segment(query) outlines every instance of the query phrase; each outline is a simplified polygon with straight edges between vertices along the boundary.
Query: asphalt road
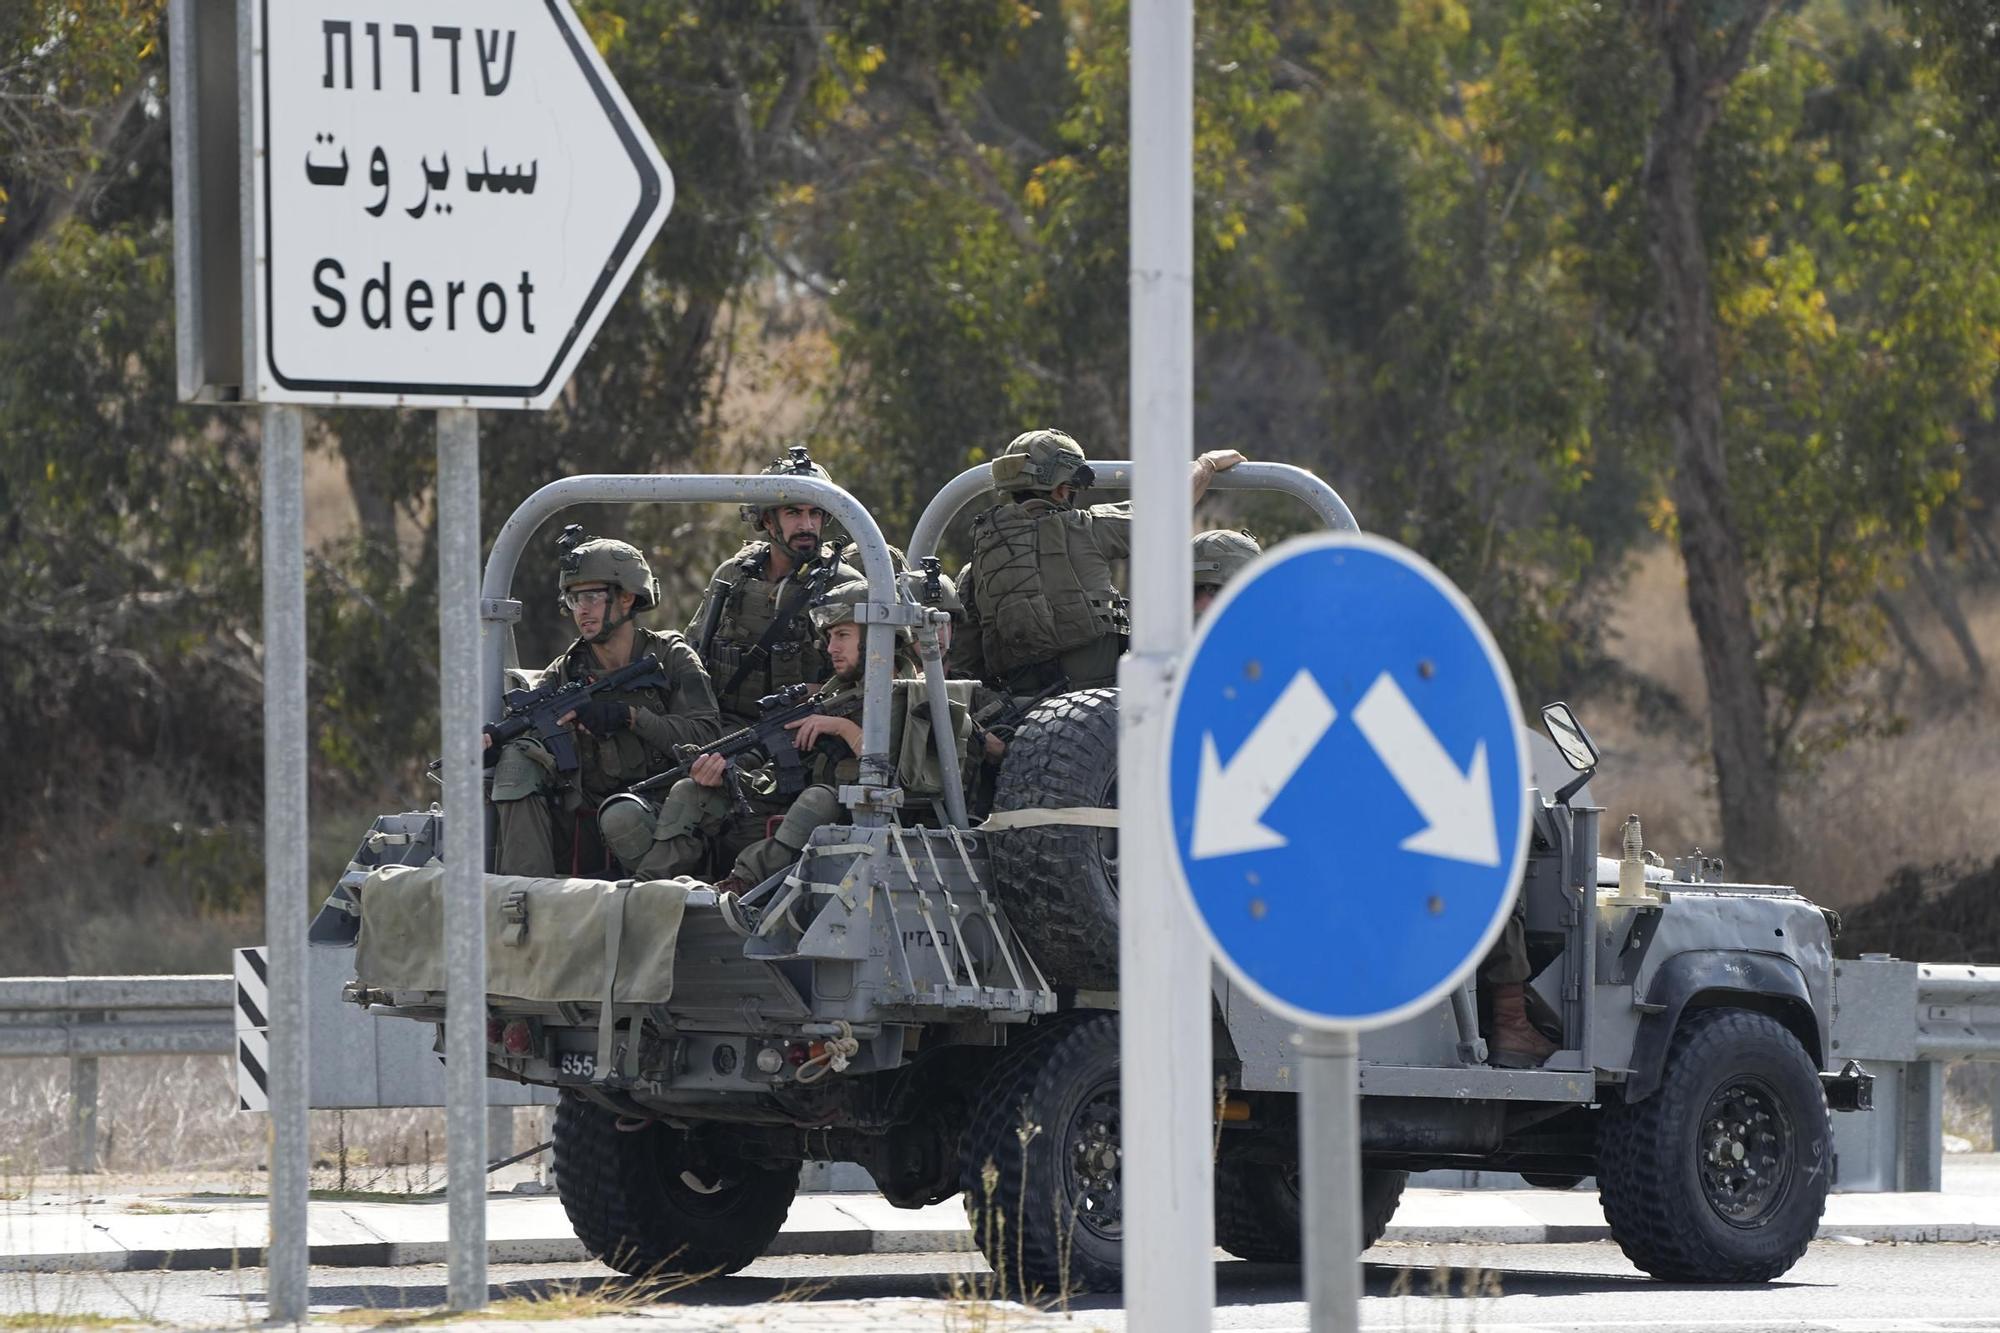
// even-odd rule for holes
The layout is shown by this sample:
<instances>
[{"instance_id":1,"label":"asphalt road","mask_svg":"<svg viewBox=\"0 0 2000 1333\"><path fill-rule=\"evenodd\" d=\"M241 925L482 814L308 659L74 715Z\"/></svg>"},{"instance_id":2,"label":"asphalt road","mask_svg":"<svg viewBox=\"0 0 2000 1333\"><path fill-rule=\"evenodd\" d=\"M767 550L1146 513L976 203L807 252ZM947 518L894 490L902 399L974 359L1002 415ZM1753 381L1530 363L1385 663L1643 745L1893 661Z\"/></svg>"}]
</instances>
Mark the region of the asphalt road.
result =
<instances>
[{"instance_id":1,"label":"asphalt road","mask_svg":"<svg viewBox=\"0 0 2000 1333\"><path fill-rule=\"evenodd\" d=\"M1599 1330L1603 1329L1784 1330L1872 1333L1899 1330L2000 1333L2000 1245L1856 1245L1820 1241L1783 1282L1751 1288L1669 1286L1633 1271L1613 1245L1485 1246L1382 1245L1371 1251L1361 1326L1381 1330ZM980 1327L967 1304L991 1279L980 1261L966 1253L765 1259L736 1276L635 1304L628 1318L608 1318L602 1326L659 1330L828 1327L906 1330ZM0 1326L12 1315L41 1315L54 1327L76 1316L98 1315L177 1327L243 1327L263 1319L263 1272L0 1275ZM1251 1332L1305 1329L1306 1313L1296 1270L1230 1261L1219 1263L1216 1328ZM314 1269L311 1300L316 1314L364 1307L390 1313L434 1307L444 1302L444 1269ZM490 1271L496 1299L635 1295L631 1282L592 1265L497 1266ZM1069 1320L1011 1312L984 1325L1014 1329L1124 1330L1116 1297L1073 1301ZM816 1316L805 1316L799 1302L819 1304ZM367 1327L349 1315L344 1327Z\"/></svg>"}]
</instances>

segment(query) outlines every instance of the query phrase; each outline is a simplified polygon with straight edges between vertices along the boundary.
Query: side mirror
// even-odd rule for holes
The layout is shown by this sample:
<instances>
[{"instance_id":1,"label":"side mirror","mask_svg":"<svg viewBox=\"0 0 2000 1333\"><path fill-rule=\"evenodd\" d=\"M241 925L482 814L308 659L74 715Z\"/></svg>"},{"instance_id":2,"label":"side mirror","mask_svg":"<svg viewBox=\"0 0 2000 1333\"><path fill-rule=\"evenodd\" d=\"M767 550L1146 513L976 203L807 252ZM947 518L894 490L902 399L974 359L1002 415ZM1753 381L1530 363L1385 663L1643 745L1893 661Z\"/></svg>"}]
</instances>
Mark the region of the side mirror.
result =
<instances>
[{"instance_id":1,"label":"side mirror","mask_svg":"<svg viewBox=\"0 0 2000 1333\"><path fill-rule=\"evenodd\" d=\"M1563 702L1554 702L1543 707L1541 714L1546 729L1565 761L1574 771L1589 772L1597 766L1600 752L1569 705Z\"/></svg>"}]
</instances>

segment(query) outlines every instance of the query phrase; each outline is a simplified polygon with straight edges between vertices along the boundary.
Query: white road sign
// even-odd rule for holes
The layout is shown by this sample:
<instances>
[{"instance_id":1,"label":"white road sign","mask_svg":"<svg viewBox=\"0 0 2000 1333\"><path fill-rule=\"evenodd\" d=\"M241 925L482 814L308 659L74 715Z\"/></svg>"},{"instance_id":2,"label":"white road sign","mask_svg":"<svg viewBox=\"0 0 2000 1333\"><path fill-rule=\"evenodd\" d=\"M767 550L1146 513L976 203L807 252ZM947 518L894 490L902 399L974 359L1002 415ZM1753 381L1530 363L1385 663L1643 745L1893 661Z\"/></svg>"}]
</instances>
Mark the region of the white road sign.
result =
<instances>
[{"instance_id":1,"label":"white road sign","mask_svg":"<svg viewBox=\"0 0 2000 1333\"><path fill-rule=\"evenodd\" d=\"M665 218L672 201L672 176L566 0L254 0L253 88L257 396L261 401L541 408L557 395Z\"/></svg>"}]
</instances>

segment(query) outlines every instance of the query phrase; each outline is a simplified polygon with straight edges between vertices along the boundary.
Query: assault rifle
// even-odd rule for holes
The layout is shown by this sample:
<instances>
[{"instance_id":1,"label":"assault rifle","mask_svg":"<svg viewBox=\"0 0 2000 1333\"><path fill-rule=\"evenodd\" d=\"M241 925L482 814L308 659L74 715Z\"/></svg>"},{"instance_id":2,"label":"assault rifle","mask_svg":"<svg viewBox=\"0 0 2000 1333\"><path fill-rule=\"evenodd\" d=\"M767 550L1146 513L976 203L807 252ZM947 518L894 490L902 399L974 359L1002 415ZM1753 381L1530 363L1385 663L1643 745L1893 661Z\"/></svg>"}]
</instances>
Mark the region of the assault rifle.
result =
<instances>
[{"instance_id":1,"label":"assault rifle","mask_svg":"<svg viewBox=\"0 0 2000 1333\"><path fill-rule=\"evenodd\" d=\"M627 789L633 793L650 792L688 776L693 762L705 754L717 754L731 761L757 754L765 756L776 769L776 796L789 800L807 787L806 755L799 751L788 725L814 715L849 716L859 707L863 696L857 689L829 699L816 693L817 686L802 683L786 687L759 700L760 716L757 721L704 746L680 748L681 761L674 768L646 778ZM831 738L823 738L813 751L832 755L836 747L846 749Z\"/></svg>"},{"instance_id":2,"label":"assault rifle","mask_svg":"<svg viewBox=\"0 0 2000 1333\"><path fill-rule=\"evenodd\" d=\"M1055 681L1037 692L1026 694L1001 693L999 703L991 704L971 719L974 732L983 737L989 734L997 735L1003 742L1011 741L1014 732L1026 719L1029 712L1042 701L1069 691L1071 687L1067 677L1059 675Z\"/></svg>"},{"instance_id":3,"label":"assault rifle","mask_svg":"<svg viewBox=\"0 0 2000 1333\"><path fill-rule=\"evenodd\" d=\"M520 736L532 733L548 747L560 773L573 772L580 766L573 733L559 722L599 693L624 689L667 688L671 685L658 658L649 655L617 670L588 681L550 682L537 688L508 691L503 697L506 712L502 719L483 728L493 741L484 754L488 767L497 761L502 745Z\"/></svg>"}]
</instances>

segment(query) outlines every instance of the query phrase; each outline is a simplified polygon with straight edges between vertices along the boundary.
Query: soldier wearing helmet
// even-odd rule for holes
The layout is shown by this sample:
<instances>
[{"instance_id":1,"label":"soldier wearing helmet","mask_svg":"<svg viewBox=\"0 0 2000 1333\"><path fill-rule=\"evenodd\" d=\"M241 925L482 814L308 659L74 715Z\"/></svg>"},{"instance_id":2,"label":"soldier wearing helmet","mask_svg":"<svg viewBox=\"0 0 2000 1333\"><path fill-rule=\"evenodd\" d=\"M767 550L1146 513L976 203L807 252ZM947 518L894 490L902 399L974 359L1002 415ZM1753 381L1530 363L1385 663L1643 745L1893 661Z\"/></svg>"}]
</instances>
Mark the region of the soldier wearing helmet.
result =
<instances>
[{"instance_id":1,"label":"soldier wearing helmet","mask_svg":"<svg viewBox=\"0 0 2000 1333\"><path fill-rule=\"evenodd\" d=\"M804 497L794 501L763 507L743 506L744 520L760 530L762 537L747 544L717 570L687 632L714 683L725 722L732 727L746 725L757 717L756 701L790 684L826 681L831 669L803 614L807 604L834 584L857 576L824 540L828 515ZM766 476L796 476L832 480L804 446L796 445L761 471Z\"/></svg>"},{"instance_id":2,"label":"soldier wearing helmet","mask_svg":"<svg viewBox=\"0 0 2000 1333\"><path fill-rule=\"evenodd\" d=\"M986 678L1013 694L1038 693L1065 679L1071 689L1113 685L1128 631L1126 601L1112 578L1112 562L1130 555L1131 512L1129 502L1083 507L1076 501L1096 480L1081 445L1061 430L1041 429L1018 435L991 465L993 487L1009 499L975 518L972 560L960 579L968 605L968 632L977 627L977 661L968 643L954 660L961 670L977 667ZM1193 499L1198 502L1215 475L1244 460L1235 450L1205 452L1192 464Z\"/></svg>"},{"instance_id":3,"label":"soldier wearing helmet","mask_svg":"<svg viewBox=\"0 0 2000 1333\"><path fill-rule=\"evenodd\" d=\"M865 659L864 626L857 621L855 608L868 599L868 583L856 578L829 590L810 607L810 620L821 636L835 674L818 692L827 710L787 725L796 746L806 757L809 784L788 807L770 798L775 784L767 771L751 771L738 779L768 834L739 848L719 888L739 892L796 863L814 829L841 818L837 787L858 781L861 743L860 700ZM655 811L633 795L621 796L602 811L607 839L634 873L653 879L699 873L716 850L727 856L733 840L728 765L717 755L698 758ZM892 703L889 750L908 809L940 796L943 780L934 753L928 704L904 654L899 653ZM962 756L971 728L965 710L972 682L953 682L947 686Z\"/></svg>"},{"instance_id":4,"label":"soldier wearing helmet","mask_svg":"<svg viewBox=\"0 0 2000 1333\"><path fill-rule=\"evenodd\" d=\"M1262 546L1246 531L1214 528L1197 534L1193 540L1193 614L1198 621L1221 589L1262 553Z\"/></svg>"},{"instance_id":5,"label":"soldier wearing helmet","mask_svg":"<svg viewBox=\"0 0 2000 1333\"><path fill-rule=\"evenodd\" d=\"M904 597L930 609L947 613L949 620L937 623L941 649L947 657L951 656L955 631L965 620L965 606L952 579L943 573L937 557L926 557L922 569L906 569L899 577L899 583Z\"/></svg>"},{"instance_id":6,"label":"soldier wearing helmet","mask_svg":"<svg viewBox=\"0 0 2000 1333\"><path fill-rule=\"evenodd\" d=\"M704 744L720 735L720 721L708 676L682 635L640 628L633 619L658 605L658 585L641 551L623 541L588 537L574 524L561 537L558 589L563 607L574 622L579 636L541 675L542 681L591 679L650 655L659 659L671 684L666 689L644 688L597 694L571 715L580 763L575 773L559 775L549 751L530 736L507 742L496 761L491 796L499 818L495 872L536 877L597 871L599 858L589 855L596 841L583 828L600 799L672 763L676 746Z\"/></svg>"}]
</instances>

